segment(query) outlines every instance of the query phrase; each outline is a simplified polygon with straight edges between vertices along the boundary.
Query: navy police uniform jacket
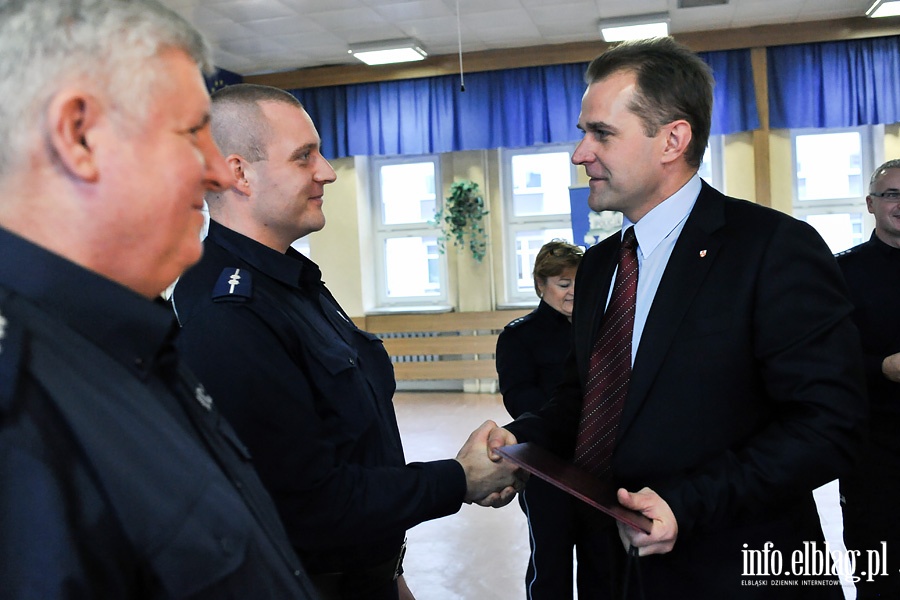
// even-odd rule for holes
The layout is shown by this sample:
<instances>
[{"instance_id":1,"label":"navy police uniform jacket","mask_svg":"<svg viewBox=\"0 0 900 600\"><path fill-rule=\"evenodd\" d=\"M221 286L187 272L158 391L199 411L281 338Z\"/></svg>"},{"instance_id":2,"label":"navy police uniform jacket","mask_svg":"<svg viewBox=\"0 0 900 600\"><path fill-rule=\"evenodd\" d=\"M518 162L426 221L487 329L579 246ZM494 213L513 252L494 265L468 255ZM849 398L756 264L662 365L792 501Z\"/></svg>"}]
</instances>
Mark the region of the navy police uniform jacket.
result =
<instances>
[{"instance_id":1,"label":"navy police uniform jacket","mask_svg":"<svg viewBox=\"0 0 900 600\"><path fill-rule=\"evenodd\" d=\"M844 510L845 543L852 549L880 548L880 541L885 540L890 550L900 540L900 525L894 520L872 520L872 512L879 507L893 505L900 491L900 437L897 432L900 427L900 384L884 377L881 366L885 357L900 351L900 316L895 308L900 305L900 249L887 245L873 233L870 240L836 256L847 283L854 306L853 319L860 332L871 416L869 437L861 457L852 473L841 479L841 491L845 501ZM900 590L900 584L884 577L878 579L879 585L891 584L893 592L884 594L888 597Z\"/></svg>"},{"instance_id":2,"label":"navy police uniform jacket","mask_svg":"<svg viewBox=\"0 0 900 600\"><path fill-rule=\"evenodd\" d=\"M198 382L179 363L170 337L177 332L171 311L0 228L0 326L0 596L8 600L74 598L85 599L276 599L317 597L287 539L272 502L252 468L246 451Z\"/></svg>"},{"instance_id":3,"label":"navy police uniform jacket","mask_svg":"<svg viewBox=\"0 0 900 600\"><path fill-rule=\"evenodd\" d=\"M314 263L291 248L284 255L211 220L202 261L181 278L172 297L183 330L178 342L185 355L252 453L262 478L273 496L291 540L306 566L314 573L351 572L379 565L397 555L407 529L420 522L458 512L467 488L463 468L454 460L406 464L392 402L395 384L391 362L379 338L355 327L322 282L320 270Z\"/></svg>"},{"instance_id":4,"label":"navy police uniform jacket","mask_svg":"<svg viewBox=\"0 0 900 600\"><path fill-rule=\"evenodd\" d=\"M884 243L873 232L871 240L839 254L836 258L846 280L854 306L853 319L860 332L871 413L870 428L873 442L888 452L884 459L893 462L892 471L894 475L889 482L880 482L876 485L895 484L894 490L900 491L900 481L896 480L900 472L900 437L896 434L900 422L900 384L887 379L882 372L882 363L885 357L900 351L900 317L896 309L900 304L900 250Z\"/></svg>"},{"instance_id":5,"label":"navy police uniform jacket","mask_svg":"<svg viewBox=\"0 0 900 600\"><path fill-rule=\"evenodd\" d=\"M562 379L564 362L571 345L571 324L563 314L542 301L534 311L509 323L500 334L497 345L496 359L500 390L505 407L514 419L525 413L537 411L549 400L556 386Z\"/></svg>"}]
</instances>

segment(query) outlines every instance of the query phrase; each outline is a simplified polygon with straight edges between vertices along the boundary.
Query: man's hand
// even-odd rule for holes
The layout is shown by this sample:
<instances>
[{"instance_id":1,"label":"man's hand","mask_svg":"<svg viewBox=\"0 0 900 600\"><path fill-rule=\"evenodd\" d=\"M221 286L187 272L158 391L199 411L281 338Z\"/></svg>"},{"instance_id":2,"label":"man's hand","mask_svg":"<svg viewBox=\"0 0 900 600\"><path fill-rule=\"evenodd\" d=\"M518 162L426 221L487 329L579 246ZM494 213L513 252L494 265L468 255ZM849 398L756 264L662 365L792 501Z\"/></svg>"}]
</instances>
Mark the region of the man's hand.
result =
<instances>
[{"instance_id":1,"label":"man's hand","mask_svg":"<svg viewBox=\"0 0 900 600\"><path fill-rule=\"evenodd\" d=\"M517 475L518 467L502 459L498 454L496 459L488 453L488 439L492 431L499 429L495 422L489 420L472 433L455 458L463 467L466 476L467 488L465 499L466 504L474 502L482 506L500 507L509 503L524 483Z\"/></svg>"},{"instance_id":2,"label":"man's hand","mask_svg":"<svg viewBox=\"0 0 900 600\"><path fill-rule=\"evenodd\" d=\"M900 382L900 353L896 353L886 357L882 363L882 371L886 378L894 382Z\"/></svg>"},{"instance_id":3,"label":"man's hand","mask_svg":"<svg viewBox=\"0 0 900 600\"><path fill-rule=\"evenodd\" d=\"M650 535L617 521L620 537L627 551L631 546L637 548L639 556L669 553L674 547L678 533L678 527L674 514L668 504L654 491L646 487L638 492L632 494L623 488L618 490L617 499L623 507L639 512L653 521Z\"/></svg>"},{"instance_id":4,"label":"man's hand","mask_svg":"<svg viewBox=\"0 0 900 600\"><path fill-rule=\"evenodd\" d=\"M488 441L489 456L492 461L499 461L503 458L495 449L508 445L513 445L517 443L516 436L506 429L500 427L496 426L489 432Z\"/></svg>"}]
</instances>

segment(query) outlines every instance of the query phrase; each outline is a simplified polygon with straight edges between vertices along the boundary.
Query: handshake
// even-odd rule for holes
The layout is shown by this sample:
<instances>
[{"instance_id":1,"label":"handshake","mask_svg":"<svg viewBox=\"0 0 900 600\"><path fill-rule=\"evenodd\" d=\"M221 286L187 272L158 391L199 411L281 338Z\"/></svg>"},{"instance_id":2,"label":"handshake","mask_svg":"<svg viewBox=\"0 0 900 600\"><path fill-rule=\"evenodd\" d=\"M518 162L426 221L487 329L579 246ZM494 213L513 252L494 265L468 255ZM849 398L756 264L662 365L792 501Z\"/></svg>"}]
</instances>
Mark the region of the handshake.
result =
<instances>
[{"instance_id":1,"label":"handshake","mask_svg":"<svg viewBox=\"0 0 900 600\"><path fill-rule=\"evenodd\" d=\"M467 483L465 502L498 508L506 505L514 498L515 494L523 489L529 475L496 453L495 448L516 443L516 438L512 433L497 426L495 422L488 420L471 434L455 458L463 467Z\"/></svg>"}]
</instances>

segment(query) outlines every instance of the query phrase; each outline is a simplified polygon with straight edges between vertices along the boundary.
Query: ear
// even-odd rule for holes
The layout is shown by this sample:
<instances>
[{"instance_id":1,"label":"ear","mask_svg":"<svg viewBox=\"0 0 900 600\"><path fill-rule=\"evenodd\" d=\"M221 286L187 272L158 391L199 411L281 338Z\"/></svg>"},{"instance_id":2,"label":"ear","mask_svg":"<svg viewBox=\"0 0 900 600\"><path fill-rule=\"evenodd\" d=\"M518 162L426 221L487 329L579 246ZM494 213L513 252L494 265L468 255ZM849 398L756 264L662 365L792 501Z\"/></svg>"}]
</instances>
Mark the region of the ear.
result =
<instances>
[{"instance_id":1,"label":"ear","mask_svg":"<svg viewBox=\"0 0 900 600\"><path fill-rule=\"evenodd\" d=\"M872 214L876 214L875 213L872 196L868 195L867 194L866 199L867 209L868 213Z\"/></svg>"},{"instance_id":2,"label":"ear","mask_svg":"<svg viewBox=\"0 0 900 600\"><path fill-rule=\"evenodd\" d=\"M663 162L671 162L684 155L692 139L692 130L690 124L684 120L677 120L664 126L666 130L665 145L663 158Z\"/></svg>"},{"instance_id":3,"label":"ear","mask_svg":"<svg viewBox=\"0 0 900 600\"><path fill-rule=\"evenodd\" d=\"M51 100L46 113L48 129L48 143L64 168L74 176L88 182L96 182L99 177L99 168L96 149L92 144L96 137L94 134L101 120L102 109L97 99L81 90L74 89L61 92Z\"/></svg>"},{"instance_id":4,"label":"ear","mask_svg":"<svg viewBox=\"0 0 900 600\"><path fill-rule=\"evenodd\" d=\"M234 179L233 188L243 195L248 196L251 194L251 189L250 178L252 178L252 165L239 155L235 154L231 154L225 158L228 167Z\"/></svg>"}]
</instances>

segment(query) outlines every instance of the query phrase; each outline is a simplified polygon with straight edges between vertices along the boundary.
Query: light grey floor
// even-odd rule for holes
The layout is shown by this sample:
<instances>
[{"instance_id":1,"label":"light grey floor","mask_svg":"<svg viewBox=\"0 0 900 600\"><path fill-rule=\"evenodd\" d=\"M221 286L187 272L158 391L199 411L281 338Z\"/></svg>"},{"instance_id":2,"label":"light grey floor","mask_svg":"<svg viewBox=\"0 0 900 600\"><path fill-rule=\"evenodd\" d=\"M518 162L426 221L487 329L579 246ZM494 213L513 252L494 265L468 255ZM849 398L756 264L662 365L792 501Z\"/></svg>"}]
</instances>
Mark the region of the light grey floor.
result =
<instances>
[{"instance_id":1,"label":"light grey floor","mask_svg":"<svg viewBox=\"0 0 900 600\"><path fill-rule=\"evenodd\" d=\"M515 501L501 510L464 505L459 514L421 524L409 532L405 566L407 583L418 600L520 600L524 598L524 574L528 556L528 533L526 519ZM434 393L397 393L395 405L408 462L454 457L470 433L488 418L502 425L509 420L498 394ZM841 538L841 514L838 502L836 481L815 492L826 536L832 549L844 550ZM846 584L844 589L847 600L856 598L852 584Z\"/></svg>"},{"instance_id":2,"label":"light grey floor","mask_svg":"<svg viewBox=\"0 0 900 600\"><path fill-rule=\"evenodd\" d=\"M418 600L508 600L524 598L524 575L529 553L527 521L515 501L500 510L465 504L457 515L420 524L408 533L408 547L405 561L406 581ZM491 419L502 425L510 420L498 395L451 393L399 393L395 398L395 406L408 462L454 457L470 433L486 420Z\"/></svg>"}]
</instances>

